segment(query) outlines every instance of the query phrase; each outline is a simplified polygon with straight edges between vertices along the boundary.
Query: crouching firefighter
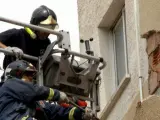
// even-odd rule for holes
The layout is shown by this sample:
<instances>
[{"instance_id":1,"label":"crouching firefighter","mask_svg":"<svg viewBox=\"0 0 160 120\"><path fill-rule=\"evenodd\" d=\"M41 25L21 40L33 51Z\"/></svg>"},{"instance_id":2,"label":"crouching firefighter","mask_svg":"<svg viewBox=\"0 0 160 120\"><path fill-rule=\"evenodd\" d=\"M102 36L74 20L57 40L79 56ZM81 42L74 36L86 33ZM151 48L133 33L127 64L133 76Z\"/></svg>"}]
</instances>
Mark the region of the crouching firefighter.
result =
<instances>
[{"instance_id":1,"label":"crouching firefighter","mask_svg":"<svg viewBox=\"0 0 160 120\"><path fill-rule=\"evenodd\" d=\"M91 120L94 115L92 111L86 110L86 112L83 111L75 107L71 107L65 108L57 104L52 104L46 101L69 102L68 98L65 93L59 91L55 89L50 88L43 86L39 86L35 84L31 83L33 82L33 76L35 76L37 71L36 70L34 66L26 61L22 60L18 60L13 62L8 65L5 71L5 80L1 87L0 88L0 120Z\"/></svg>"}]
</instances>

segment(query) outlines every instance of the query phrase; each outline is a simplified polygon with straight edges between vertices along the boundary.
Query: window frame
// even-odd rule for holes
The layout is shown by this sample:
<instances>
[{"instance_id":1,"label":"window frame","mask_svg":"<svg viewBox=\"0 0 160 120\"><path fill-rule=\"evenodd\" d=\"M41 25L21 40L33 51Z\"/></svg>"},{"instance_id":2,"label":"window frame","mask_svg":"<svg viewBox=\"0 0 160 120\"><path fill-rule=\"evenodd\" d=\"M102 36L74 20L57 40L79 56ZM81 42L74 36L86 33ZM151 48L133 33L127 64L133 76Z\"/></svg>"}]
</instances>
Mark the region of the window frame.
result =
<instances>
[{"instance_id":1,"label":"window frame","mask_svg":"<svg viewBox=\"0 0 160 120\"><path fill-rule=\"evenodd\" d=\"M112 30L113 40L113 44L114 58L114 62L115 76L115 83L117 87L119 86L125 77L129 74L128 64L128 60L127 45L126 30L126 22L125 9L123 8L120 13L118 17ZM118 69L117 71L116 53L115 38L115 31L117 27L119 24L119 23L122 19L123 26L123 30L124 44L124 53L125 59L124 57L125 67L125 72L126 70L124 77L120 80L118 82L118 77L117 73Z\"/></svg>"}]
</instances>

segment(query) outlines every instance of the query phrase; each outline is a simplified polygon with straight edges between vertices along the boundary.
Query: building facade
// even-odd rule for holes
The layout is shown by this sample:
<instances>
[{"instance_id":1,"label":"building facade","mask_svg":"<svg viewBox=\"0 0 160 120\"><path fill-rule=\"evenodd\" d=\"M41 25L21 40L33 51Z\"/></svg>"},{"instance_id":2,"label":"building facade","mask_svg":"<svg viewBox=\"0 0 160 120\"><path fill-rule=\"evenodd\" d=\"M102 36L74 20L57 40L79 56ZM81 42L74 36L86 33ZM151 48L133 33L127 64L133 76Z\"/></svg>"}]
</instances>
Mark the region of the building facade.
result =
<instances>
[{"instance_id":1,"label":"building facade","mask_svg":"<svg viewBox=\"0 0 160 120\"><path fill-rule=\"evenodd\" d=\"M160 1L158 0L96 0L78 0L79 27L80 35L80 39L88 39L92 37L94 40L91 44L91 48L95 51L95 55L101 56L106 60L107 64L106 68L102 71L102 80L100 90L100 102L101 110L98 114L101 120L132 120L135 114L137 102L149 95L148 82L148 57L146 51L146 40L141 38L141 35L148 31L153 29L158 30L160 29ZM143 89L143 97L140 93L139 85L139 81L142 81ZM80 45L81 51L83 54L85 51L84 45Z\"/></svg>"}]
</instances>

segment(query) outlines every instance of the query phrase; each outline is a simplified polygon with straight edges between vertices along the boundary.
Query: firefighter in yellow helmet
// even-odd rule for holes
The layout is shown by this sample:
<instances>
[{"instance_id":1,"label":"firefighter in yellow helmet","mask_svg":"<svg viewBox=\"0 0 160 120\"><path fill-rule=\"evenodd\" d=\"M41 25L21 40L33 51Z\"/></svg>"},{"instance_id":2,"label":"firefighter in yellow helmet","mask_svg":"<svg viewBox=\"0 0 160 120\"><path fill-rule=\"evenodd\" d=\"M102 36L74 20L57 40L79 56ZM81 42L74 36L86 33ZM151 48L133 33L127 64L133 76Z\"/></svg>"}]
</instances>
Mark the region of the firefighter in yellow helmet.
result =
<instances>
[{"instance_id":1,"label":"firefighter in yellow helmet","mask_svg":"<svg viewBox=\"0 0 160 120\"><path fill-rule=\"evenodd\" d=\"M26 28L18 29L10 29L1 33L0 34L0 48L3 48L7 50L13 51L13 52L17 57L21 57L23 53L37 57L42 56L44 53L48 45L51 43L49 38L47 37L51 34L45 32L33 30L29 28L25 27ZM47 28L54 30L58 27L57 18L55 12L46 6L44 5L42 5L40 6L34 10L30 21L31 24ZM11 56L7 54L5 54L5 58L4 59L3 64L4 70L10 62L17 60L15 56ZM31 62L35 67L37 63L37 62L31 60L28 62Z\"/></svg>"}]
</instances>

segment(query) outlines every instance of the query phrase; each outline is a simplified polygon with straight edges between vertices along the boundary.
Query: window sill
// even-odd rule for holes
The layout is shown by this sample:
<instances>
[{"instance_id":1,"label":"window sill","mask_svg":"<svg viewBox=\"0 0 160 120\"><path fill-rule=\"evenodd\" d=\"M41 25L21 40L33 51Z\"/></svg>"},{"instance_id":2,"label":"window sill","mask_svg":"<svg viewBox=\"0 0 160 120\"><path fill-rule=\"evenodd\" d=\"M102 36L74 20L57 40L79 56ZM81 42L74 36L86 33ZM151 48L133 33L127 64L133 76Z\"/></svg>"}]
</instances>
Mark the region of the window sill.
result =
<instances>
[{"instance_id":1,"label":"window sill","mask_svg":"<svg viewBox=\"0 0 160 120\"><path fill-rule=\"evenodd\" d=\"M120 84L116 91L115 92L112 96L110 100L109 100L107 104L100 115L100 120L106 120L106 119L114 107L117 102L121 96L121 95L129 83L130 81L130 76L128 73L123 79Z\"/></svg>"}]
</instances>

